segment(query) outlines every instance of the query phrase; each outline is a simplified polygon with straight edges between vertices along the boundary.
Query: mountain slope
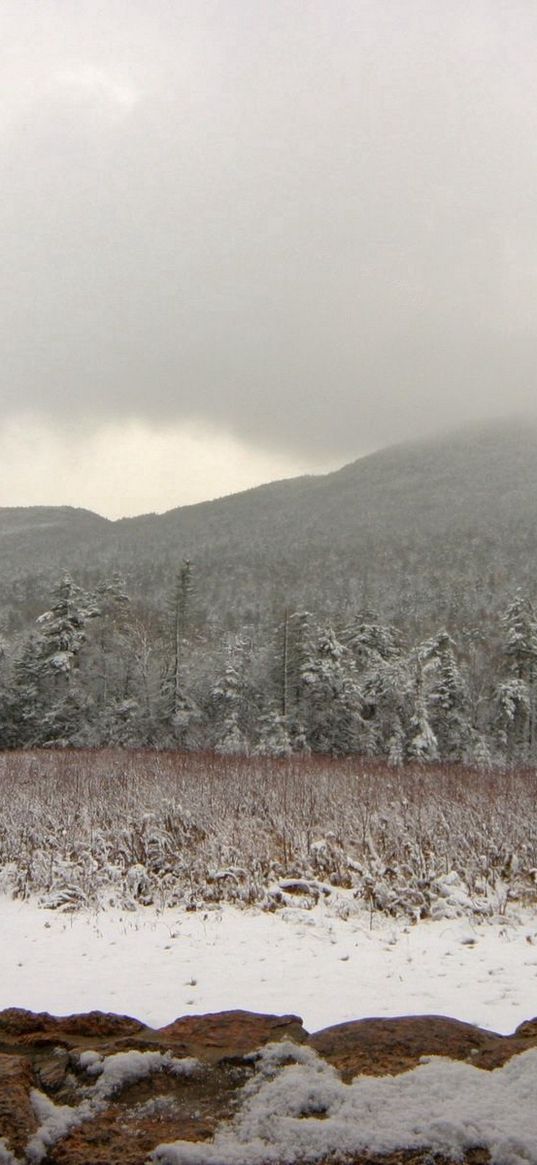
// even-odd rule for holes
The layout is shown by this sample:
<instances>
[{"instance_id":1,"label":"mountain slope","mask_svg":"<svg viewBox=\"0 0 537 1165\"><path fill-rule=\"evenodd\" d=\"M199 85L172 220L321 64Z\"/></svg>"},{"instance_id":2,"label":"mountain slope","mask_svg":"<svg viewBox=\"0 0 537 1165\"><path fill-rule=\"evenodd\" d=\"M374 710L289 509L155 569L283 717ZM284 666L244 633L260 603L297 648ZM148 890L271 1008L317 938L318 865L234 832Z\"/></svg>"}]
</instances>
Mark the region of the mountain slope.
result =
<instances>
[{"instance_id":1,"label":"mountain slope","mask_svg":"<svg viewBox=\"0 0 537 1165\"><path fill-rule=\"evenodd\" d=\"M472 618L496 606L515 584L532 590L537 568L537 426L518 423L477 427L445 437L387 448L326 475L273 483L219 500L112 523L86 511L58 508L0 509L1 582L8 605L24 579L26 603L37 603L46 584L66 568L87 581L117 569L126 574L130 590L157 607L169 593L178 564L187 556L196 563L199 603L204 612L227 620L257 620L287 605L304 604L331 612L371 603L389 617L408 620Z\"/></svg>"}]
</instances>

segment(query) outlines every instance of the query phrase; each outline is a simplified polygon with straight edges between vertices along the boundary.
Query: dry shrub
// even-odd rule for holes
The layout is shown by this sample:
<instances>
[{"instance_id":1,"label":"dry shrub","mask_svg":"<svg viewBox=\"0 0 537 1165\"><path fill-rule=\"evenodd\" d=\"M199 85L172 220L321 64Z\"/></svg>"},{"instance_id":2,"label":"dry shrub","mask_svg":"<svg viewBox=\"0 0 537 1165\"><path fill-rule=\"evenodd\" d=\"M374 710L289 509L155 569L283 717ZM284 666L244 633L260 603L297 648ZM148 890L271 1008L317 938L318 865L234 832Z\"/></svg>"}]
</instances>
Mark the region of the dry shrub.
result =
<instances>
[{"instance_id":1,"label":"dry shrub","mask_svg":"<svg viewBox=\"0 0 537 1165\"><path fill-rule=\"evenodd\" d=\"M37 893L49 905L66 908L109 903L133 907L144 904L197 906L223 900L277 907L298 893L305 905L338 889L349 891L348 898L376 910L420 916L447 916L451 913L505 911L510 901L534 901L537 866L536 772L532 770L488 771L450 765L393 767L363 759L233 757L147 750L65 750L0 753L0 887L22 897Z\"/></svg>"}]
</instances>

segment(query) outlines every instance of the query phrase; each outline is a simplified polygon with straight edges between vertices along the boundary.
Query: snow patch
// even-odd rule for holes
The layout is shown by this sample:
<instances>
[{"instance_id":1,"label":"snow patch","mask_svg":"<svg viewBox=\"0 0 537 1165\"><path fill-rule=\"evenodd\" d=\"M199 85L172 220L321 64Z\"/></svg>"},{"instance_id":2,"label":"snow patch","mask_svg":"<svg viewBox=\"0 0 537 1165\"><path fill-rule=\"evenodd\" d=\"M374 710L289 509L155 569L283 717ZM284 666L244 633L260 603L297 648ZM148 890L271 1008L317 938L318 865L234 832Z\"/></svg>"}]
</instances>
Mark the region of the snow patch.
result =
<instances>
[{"instance_id":1,"label":"snow patch","mask_svg":"<svg viewBox=\"0 0 537 1165\"><path fill-rule=\"evenodd\" d=\"M8 1147L4 1139L0 1137L0 1165L19 1165L17 1159Z\"/></svg>"},{"instance_id":2,"label":"snow patch","mask_svg":"<svg viewBox=\"0 0 537 1165\"><path fill-rule=\"evenodd\" d=\"M200 1145L184 1142L158 1146L150 1160L157 1165L295 1165L305 1158L315 1160L337 1154L338 1161L362 1152L388 1153L400 1149L428 1149L456 1160L468 1149L485 1148L490 1152L491 1165L537 1165L537 1050L531 1049L492 1072L442 1058L433 1058L400 1076L379 1078L362 1076L345 1085L336 1071L312 1050L289 1045L271 1045L260 1053L255 1077L243 1088L244 1105L231 1125L218 1131L212 1143ZM285 1063L291 1056L295 1063Z\"/></svg>"},{"instance_id":3,"label":"snow patch","mask_svg":"<svg viewBox=\"0 0 537 1165\"><path fill-rule=\"evenodd\" d=\"M31 1095L31 1101L36 1115L41 1124L26 1146L25 1155L28 1161L36 1165L45 1159L49 1147L67 1135L72 1129L77 1127L85 1121L92 1118L95 1110L86 1102L74 1108L62 1105L55 1105L52 1100L38 1090L32 1090Z\"/></svg>"},{"instance_id":4,"label":"snow patch","mask_svg":"<svg viewBox=\"0 0 537 1165\"><path fill-rule=\"evenodd\" d=\"M85 1067L88 1073L98 1077L90 1095L98 1100L107 1099L120 1089L145 1078L159 1071L167 1071L178 1076L188 1076L200 1071L201 1065L197 1059L187 1057L180 1059L174 1057L168 1052L164 1054L158 1051L145 1051L129 1050L103 1058L94 1052L83 1052L79 1060L81 1067Z\"/></svg>"},{"instance_id":5,"label":"snow patch","mask_svg":"<svg viewBox=\"0 0 537 1165\"><path fill-rule=\"evenodd\" d=\"M88 1050L81 1053L78 1058L79 1067L91 1074L96 1073L101 1070L100 1066L102 1065L103 1057L99 1052Z\"/></svg>"}]
</instances>

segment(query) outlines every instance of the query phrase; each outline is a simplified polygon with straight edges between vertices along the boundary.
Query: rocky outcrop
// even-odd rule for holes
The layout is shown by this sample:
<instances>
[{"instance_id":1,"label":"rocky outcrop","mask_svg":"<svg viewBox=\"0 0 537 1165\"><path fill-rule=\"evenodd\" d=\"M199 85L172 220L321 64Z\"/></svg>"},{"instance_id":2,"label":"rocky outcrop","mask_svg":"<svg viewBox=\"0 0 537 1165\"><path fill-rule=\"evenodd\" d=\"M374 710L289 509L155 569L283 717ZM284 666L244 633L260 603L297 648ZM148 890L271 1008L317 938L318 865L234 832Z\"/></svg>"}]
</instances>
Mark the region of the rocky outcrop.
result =
<instances>
[{"instance_id":1,"label":"rocky outcrop","mask_svg":"<svg viewBox=\"0 0 537 1165\"><path fill-rule=\"evenodd\" d=\"M0 1163L41 1161L56 1165L144 1165L155 1146L177 1140L208 1141L220 1124L235 1115L241 1100L241 1088L254 1074L253 1053L266 1044L283 1041L311 1047L349 1080L358 1074L395 1075L416 1066L424 1056L441 1055L486 1069L499 1067L515 1054L537 1045L537 1019L523 1023L512 1036L503 1036L443 1017L407 1017L392 1019L369 1019L339 1025L309 1036L298 1017L256 1015L241 1011L182 1018L156 1031L131 1018L94 1013L60 1018L11 1009L0 1013ZM400 1153L382 1159L384 1165L418 1165L428 1154L401 1149ZM477 1149L467 1156L468 1165L483 1165L489 1157ZM366 1157L352 1163L362 1165ZM368 1165L377 1159L367 1156Z\"/></svg>"},{"instance_id":2,"label":"rocky outcrop","mask_svg":"<svg viewBox=\"0 0 537 1165\"><path fill-rule=\"evenodd\" d=\"M36 1086L37 1082L31 1062L24 1056L5 1054L0 1054L0 1145L2 1141L17 1154L23 1151L30 1138L37 1128L37 1118L30 1100L31 1089Z\"/></svg>"},{"instance_id":3,"label":"rocky outcrop","mask_svg":"<svg viewBox=\"0 0 537 1165\"><path fill-rule=\"evenodd\" d=\"M157 1032L159 1041L167 1041L174 1050L182 1049L182 1054L196 1056L211 1063L241 1061L244 1057L267 1043L289 1040L301 1044L309 1039L299 1017L293 1015L269 1016L241 1011L231 1011L216 1014L181 1018Z\"/></svg>"},{"instance_id":4,"label":"rocky outcrop","mask_svg":"<svg viewBox=\"0 0 537 1165\"><path fill-rule=\"evenodd\" d=\"M450 1018L434 1016L416 1017L411 1016L389 1019L366 1019L334 1026L311 1036L309 1041L318 1053L335 1066L346 1081L360 1074L383 1075L395 1075L415 1067L424 1056L444 1056L454 1060L469 1062L475 1067L491 1070L501 1066L514 1055L537 1044L537 1021L524 1024L511 1036L502 1036Z\"/></svg>"}]
</instances>

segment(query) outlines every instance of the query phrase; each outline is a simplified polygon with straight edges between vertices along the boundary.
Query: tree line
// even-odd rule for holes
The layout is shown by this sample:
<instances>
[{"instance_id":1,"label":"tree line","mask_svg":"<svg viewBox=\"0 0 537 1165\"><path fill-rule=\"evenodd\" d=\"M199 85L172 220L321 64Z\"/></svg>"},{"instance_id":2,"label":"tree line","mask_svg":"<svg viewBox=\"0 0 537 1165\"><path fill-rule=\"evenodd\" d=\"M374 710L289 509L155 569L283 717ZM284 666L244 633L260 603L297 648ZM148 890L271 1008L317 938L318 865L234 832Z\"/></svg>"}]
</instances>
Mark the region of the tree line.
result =
<instances>
[{"instance_id":1,"label":"tree line","mask_svg":"<svg viewBox=\"0 0 537 1165\"><path fill-rule=\"evenodd\" d=\"M403 630L383 622L372 610L359 610L351 619L327 621L305 610L283 610L278 621L244 625L238 633L198 618L193 564L185 560L179 570L166 607L156 614L129 600L123 580L117 575L87 591L66 575L53 588L49 606L31 627L3 641L0 656L0 748L109 746L210 749L223 754L265 754L283 756L302 752L383 757L396 766L408 761L462 761L484 765L496 763L532 763L536 760L537 616L531 600L520 590L515 593L490 636L481 627L443 628L417 643L408 643Z\"/></svg>"}]
</instances>

